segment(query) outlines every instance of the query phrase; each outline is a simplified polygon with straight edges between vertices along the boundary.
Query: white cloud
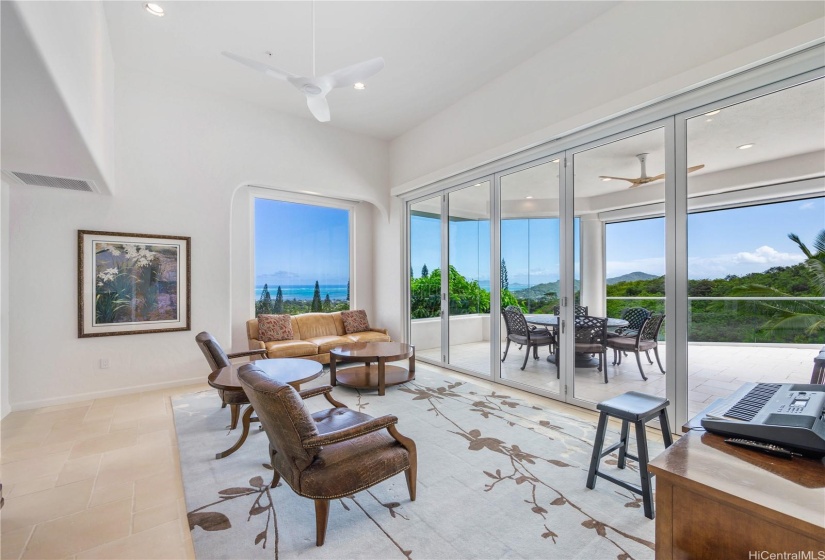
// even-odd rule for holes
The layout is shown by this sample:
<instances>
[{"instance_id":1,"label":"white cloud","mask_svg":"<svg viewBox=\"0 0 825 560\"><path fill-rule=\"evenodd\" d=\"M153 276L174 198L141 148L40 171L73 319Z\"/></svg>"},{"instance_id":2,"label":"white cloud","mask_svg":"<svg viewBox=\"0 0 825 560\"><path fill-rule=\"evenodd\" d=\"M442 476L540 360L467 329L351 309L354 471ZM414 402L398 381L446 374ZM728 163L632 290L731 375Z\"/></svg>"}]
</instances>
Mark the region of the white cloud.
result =
<instances>
[{"instance_id":1,"label":"white cloud","mask_svg":"<svg viewBox=\"0 0 825 560\"><path fill-rule=\"evenodd\" d=\"M798 208L800 210L807 210L812 209L816 206L815 205L814 201L810 200L802 203Z\"/></svg>"},{"instance_id":2,"label":"white cloud","mask_svg":"<svg viewBox=\"0 0 825 560\"><path fill-rule=\"evenodd\" d=\"M733 254L726 254L709 257L689 257L688 262L689 274L690 278L715 278L730 275L742 275L755 272L762 272L772 267L779 266L791 266L801 262L806 258L800 253L786 253L778 251L769 246L762 246L752 251L746 251Z\"/></svg>"}]
</instances>

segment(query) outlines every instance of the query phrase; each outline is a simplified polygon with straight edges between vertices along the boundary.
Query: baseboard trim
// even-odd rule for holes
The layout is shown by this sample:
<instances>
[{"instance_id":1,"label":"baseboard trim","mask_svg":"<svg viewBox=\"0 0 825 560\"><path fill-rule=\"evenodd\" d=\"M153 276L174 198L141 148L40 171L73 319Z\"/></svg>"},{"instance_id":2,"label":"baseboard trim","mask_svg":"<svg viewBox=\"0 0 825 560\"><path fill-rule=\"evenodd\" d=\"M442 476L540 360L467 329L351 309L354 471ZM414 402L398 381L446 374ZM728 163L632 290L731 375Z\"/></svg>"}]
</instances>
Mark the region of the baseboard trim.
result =
<instances>
[{"instance_id":1,"label":"baseboard trim","mask_svg":"<svg viewBox=\"0 0 825 560\"><path fill-rule=\"evenodd\" d=\"M68 404L101 398L111 397L138 392L143 392L179 386L199 383L203 384L204 380L203 376L193 378L126 387L100 391L36 400L24 401L10 404L11 412Z\"/></svg>"}]
</instances>

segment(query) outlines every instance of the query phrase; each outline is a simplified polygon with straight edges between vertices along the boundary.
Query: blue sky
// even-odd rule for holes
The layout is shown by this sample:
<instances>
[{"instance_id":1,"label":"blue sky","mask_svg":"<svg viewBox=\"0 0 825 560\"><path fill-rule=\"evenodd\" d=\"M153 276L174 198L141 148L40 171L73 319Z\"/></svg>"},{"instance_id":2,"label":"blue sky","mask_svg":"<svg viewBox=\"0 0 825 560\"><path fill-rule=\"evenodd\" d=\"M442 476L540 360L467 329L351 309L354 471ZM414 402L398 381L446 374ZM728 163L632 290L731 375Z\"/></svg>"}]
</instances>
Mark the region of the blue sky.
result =
<instances>
[{"instance_id":1,"label":"blue sky","mask_svg":"<svg viewBox=\"0 0 825 560\"><path fill-rule=\"evenodd\" d=\"M763 271L774 266L788 266L801 262L804 257L797 247L786 235L796 233L810 247L816 234L825 227L825 196L820 198L692 214L688 218L689 265L688 276L693 279L722 277ZM525 219L502 221L502 255L507 263L510 284L534 284L558 280L558 221L553 219ZM664 218L655 218L606 225L606 276L610 278L637 271L658 275L664 274ZM472 279L489 280L489 222L451 222L450 260L462 274ZM412 216L411 254L414 273L417 278L424 263L432 270L440 266L440 224L437 217Z\"/></svg>"},{"instance_id":2,"label":"blue sky","mask_svg":"<svg viewBox=\"0 0 825 560\"><path fill-rule=\"evenodd\" d=\"M313 284L317 279L322 285L345 284L349 278L349 211L347 210L255 198L255 271L256 285L268 284L273 285Z\"/></svg>"}]
</instances>

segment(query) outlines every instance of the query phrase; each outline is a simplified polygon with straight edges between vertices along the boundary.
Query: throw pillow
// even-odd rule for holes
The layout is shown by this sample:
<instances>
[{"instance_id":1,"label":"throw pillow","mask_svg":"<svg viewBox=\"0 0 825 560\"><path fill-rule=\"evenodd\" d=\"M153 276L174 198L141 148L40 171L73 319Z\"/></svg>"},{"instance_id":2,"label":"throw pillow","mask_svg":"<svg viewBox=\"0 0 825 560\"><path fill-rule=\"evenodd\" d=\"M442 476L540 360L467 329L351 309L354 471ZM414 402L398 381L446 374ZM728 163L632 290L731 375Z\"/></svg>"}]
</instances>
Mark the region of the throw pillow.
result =
<instances>
[{"instance_id":1,"label":"throw pillow","mask_svg":"<svg viewBox=\"0 0 825 560\"><path fill-rule=\"evenodd\" d=\"M370 329L366 311L362 310L352 310L350 311L342 311L341 316L344 326L346 334L350 334L360 332L369 331Z\"/></svg>"},{"instance_id":2,"label":"throw pillow","mask_svg":"<svg viewBox=\"0 0 825 560\"><path fill-rule=\"evenodd\" d=\"M291 324L291 316L286 314L272 315L262 314L258 316L259 340L264 342L288 340L292 340L294 336L293 330Z\"/></svg>"}]
</instances>

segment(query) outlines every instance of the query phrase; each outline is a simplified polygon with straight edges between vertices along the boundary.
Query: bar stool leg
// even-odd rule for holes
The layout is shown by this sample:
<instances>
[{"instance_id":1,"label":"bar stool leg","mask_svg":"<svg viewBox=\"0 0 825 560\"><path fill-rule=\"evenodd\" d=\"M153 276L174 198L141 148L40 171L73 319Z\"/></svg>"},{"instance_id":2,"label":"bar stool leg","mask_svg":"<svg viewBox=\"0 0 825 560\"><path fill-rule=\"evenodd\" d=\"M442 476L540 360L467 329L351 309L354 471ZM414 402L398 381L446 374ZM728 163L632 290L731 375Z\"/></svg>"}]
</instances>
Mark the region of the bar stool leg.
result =
<instances>
[{"instance_id":1,"label":"bar stool leg","mask_svg":"<svg viewBox=\"0 0 825 560\"><path fill-rule=\"evenodd\" d=\"M618 460L618 465L617 465L619 469L624 469L626 465L626 456L629 445L629 424L627 420L622 420L622 426L621 430L620 441L622 444L619 449Z\"/></svg>"},{"instance_id":2,"label":"bar stool leg","mask_svg":"<svg viewBox=\"0 0 825 560\"><path fill-rule=\"evenodd\" d=\"M673 444L672 435L670 431L668 418L666 409L662 409L659 414L659 419L664 441L665 448L669 447Z\"/></svg>"},{"instance_id":3,"label":"bar stool leg","mask_svg":"<svg viewBox=\"0 0 825 560\"><path fill-rule=\"evenodd\" d=\"M603 447L608 417L605 412L601 412L600 415L595 439L593 447L593 451L590 464L586 486L589 490L595 488L596 477Z\"/></svg>"},{"instance_id":4,"label":"bar stool leg","mask_svg":"<svg viewBox=\"0 0 825 560\"><path fill-rule=\"evenodd\" d=\"M646 430L644 420L638 420L635 424L639 463L639 468L641 480L641 484L643 503L645 516L650 519L654 519L654 507L652 498L651 483L651 478L648 469L648 451L646 437Z\"/></svg>"}]
</instances>

